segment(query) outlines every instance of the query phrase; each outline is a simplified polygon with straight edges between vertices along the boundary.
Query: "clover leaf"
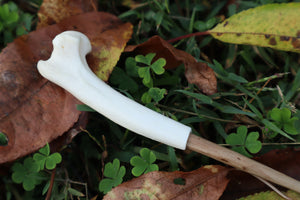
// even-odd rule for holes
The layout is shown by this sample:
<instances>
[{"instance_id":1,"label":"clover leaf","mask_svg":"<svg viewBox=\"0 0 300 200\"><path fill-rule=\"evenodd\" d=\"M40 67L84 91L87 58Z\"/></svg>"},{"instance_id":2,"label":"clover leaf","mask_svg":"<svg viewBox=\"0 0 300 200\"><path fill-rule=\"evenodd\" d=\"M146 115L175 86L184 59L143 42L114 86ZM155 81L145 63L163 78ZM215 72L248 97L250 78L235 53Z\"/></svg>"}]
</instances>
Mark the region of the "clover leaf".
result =
<instances>
[{"instance_id":1,"label":"clover leaf","mask_svg":"<svg viewBox=\"0 0 300 200\"><path fill-rule=\"evenodd\" d=\"M123 166L120 167L120 162L118 159L114 159L112 164L111 162L110 162L105 165L104 169L104 173L103 173L106 178L102 179L100 183L99 184L99 190L105 194L111 190L114 187L122 183L124 175L125 175L126 171L125 167Z\"/></svg>"},{"instance_id":2,"label":"clover leaf","mask_svg":"<svg viewBox=\"0 0 300 200\"><path fill-rule=\"evenodd\" d=\"M141 55L137 55L135 58L136 66L138 66L138 64L142 64L145 66L142 66L138 67L138 74L140 78L143 78L143 84L148 87L150 88L153 87L153 80L151 76L151 71L155 72L153 73L159 75L160 75L164 73L165 71L164 66L166 65L166 61L164 58L160 58L153 63L152 62L152 61L156 54L154 53L150 53L145 56ZM130 71L134 73L135 69L133 67L134 63L133 60L129 60L127 64L130 70Z\"/></svg>"},{"instance_id":3,"label":"clover leaf","mask_svg":"<svg viewBox=\"0 0 300 200\"><path fill-rule=\"evenodd\" d=\"M262 146L261 142L258 140L259 136L259 133L257 132L249 132L251 133L247 134L248 131L246 126L241 126L237 128L237 133L232 133L226 137L226 143L231 145L233 146L232 148L233 150L242 154L248 157L252 157L251 156L248 152L253 153L253 154L258 152L261 150Z\"/></svg>"},{"instance_id":4,"label":"clover leaf","mask_svg":"<svg viewBox=\"0 0 300 200\"><path fill-rule=\"evenodd\" d=\"M150 88L148 92L151 98L157 103L164 98L164 96L166 93L166 89L162 89L155 87L151 88Z\"/></svg>"},{"instance_id":5,"label":"clover leaf","mask_svg":"<svg viewBox=\"0 0 300 200\"><path fill-rule=\"evenodd\" d=\"M152 87L153 83L153 81L150 74L150 68L148 67L142 67L138 69L138 73L140 78L143 78L143 80L142 80L144 85L148 87Z\"/></svg>"},{"instance_id":6,"label":"clover leaf","mask_svg":"<svg viewBox=\"0 0 300 200\"><path fill-rule=\"evenodd\" d=\"M162 74L165 72L164 66L166 65L166 60L162 58L159 58L159 59L154 62L154 63L150 65L150 67L157 75L161 75Z\"/></svg>"},{"instance_id":7,"label":"clover leaf","mask_svg":"<svg viewBox=\"0 0 300 200\"><path fill-rule=\"evenodd\" d=\"M45 167L50 170L54 169L58 163L59 164L62 160L62 158L60 154L58 153L54 153L50 155L50 148L48 142L45 147L41 148L39 151L39 153L35 153L33 156L34 161L38 164L39 168L39 170L44 170Z\"/></svg>"},{"instance_id":8,"label":"clover leaf","mask_svg":"<svg viewBox=\"0 0 300 200\"><path fill-rule=\"evenodd\" d=\"M153 53L150 53L145 56L141 55L139 55L135 56L135 61L141 63L145 64L146 65L151 65L152 60L155 56L157 54Z\"/></svg>"},{"instance_id":9,"label":"clover leaf","mask_svg":"<svg viewBox=\"0 0 300 200\"><path fill-rule=\"evenodd\" d=\"M292 135L296 135L299 134L295 126L295 121L299 120L298 119L297 117L293 117L291 116L291 112L288 108L284 108L280 109L278 108L274 108L269 112L269 116L275 121L275 125L279 128L284 130L287 133Z\"/></svg>"},{"instance_id":10,"label":"clover leaf","mask_svg":"<svg viewBox=\"0 0 300 200\"><path fill-rule=\"evenodd\" d=\"M29 157L24 160L23 164L22 164L18 162L13 165L12 170L13 171L12 176L12 180L16 183L22 183L23 187L26 191L30 191L34 189L36 185L40 184L41 182L41 180L36 178L40 176L39 171L39 165L31 158L33 157Z\"/></svg>"},{"instance_id":11,"label":"clover leaf","mask_svg":"<svg viewBox=\"0 0 300 200\"><path fill-rule=\"evenodd\" d=\"M135 156L131 158L130 163L130 164L135 167L132 170L132 174L135 176L139 176L144 173L145 174L152 171L156 171L159 169L158 166L159 165L153 164L155 162L156 158L155 154L150 150L148 148L144 148L140 150L140 156Z\"/></svg>"}]
</instances>

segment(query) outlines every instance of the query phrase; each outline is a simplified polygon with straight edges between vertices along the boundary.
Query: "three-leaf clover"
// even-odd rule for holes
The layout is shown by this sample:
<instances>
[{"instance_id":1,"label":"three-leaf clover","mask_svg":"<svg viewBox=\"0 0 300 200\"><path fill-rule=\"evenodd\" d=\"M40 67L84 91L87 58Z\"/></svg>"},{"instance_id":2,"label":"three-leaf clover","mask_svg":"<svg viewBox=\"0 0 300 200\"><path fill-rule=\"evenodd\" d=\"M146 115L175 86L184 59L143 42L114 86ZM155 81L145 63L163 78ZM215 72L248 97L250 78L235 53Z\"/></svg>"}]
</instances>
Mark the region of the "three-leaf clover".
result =
<instances>
[{"instance_id":1,"label":"three-leaf clover","mask_svg":"<svg viewBox=\"0 0 300 200\"><path fill-rule=\"evenodd\" d=\"M159 165L153 164L155 162L156 158L155 154L150 150L147 148L142 148L140 151L140 156L135 156L131 158L130 163L130 164L135 167L132 170L132 174L135 176L139 176L144 173L145 174L152 171L156 171L159 169L158 166Z\"/></svg>"},{"instance_id":2,"label":"three-leaf clover","mask_svg":"<svg viewBox=\"0 0 300 200\"><path fill-rule=\"evenodd\" d=\"M297 117L291 117L291 112L288 108L284 108L280 109L278 108L274 108L269 112L269 116L274 120L277 127L284 130L287 133L292 135L296 135L299 134L295 126L295 121L299 120L298 119Z\"/></svg>"},{"instance_id":3,"label":"three-leaf clover","mask_svg":"<svg viewBox=\"0 0 300 200\"><path fill-rule=\"evenodd\" d=\"M13 171L12 176L12 180L16 183L22 183L23 187L26 191L30 191L34 189L36 185L40 184L41 181L38 177L40 176L39 171L39 167L38 163L35 162L32 157L29 157L25 159L23 164L22 164L18 162L13 165L12 169Z\"/></svg>"},{"instance_id":4,"label":"three-leaf clover","mask_svg":"<svg viewBox=\"0 0 300 200\"><path fill-rule=\"evenodd\" d=\"M104 169L104 173L103 173L106 178L102 179L100 183L99 184L99 190L105 194L111 190L114 187L122 183L124 175L125 175L126 171L125 167L123 166L120 167L120 162L118 159L114 159L112 164L111 162L110 162L105 165Z\"/></svg>"},{"instance_id":5,"label":"three-leaf clover","mask_svg":"<svg viewBox=\"0 0 300 200\"><path fill-rule=\"evenodd\" d=\"M141 55L137 55L135 58L136 63L140 63L146 65L138 68L138 74L140 78L143 78L143 81L142 81L144 85L150 88L153 87L153 80L151 76L151 72L152 70L155 74L160 75L164 73L165 71L164 67L166 64L166 60L163 58L161 58L157 59L153 64L152 61L156 54L154 53L150 53L145 56Z\"/></svg>"},{"instance_id":6,"label":"three-leaf clover","mask_svg":"<svg viewBox=\"0 0 300 200\"><path fill-rule=\"evenodd\" d=\"M254 154L260 151L262 147L262 145L260 141L258 140L259 136L259 133L257 132L249 132L251 133L247 134L248 131L246 126L241 126L237 128L237 133L232 133L226 137L226 143L231 145L233 146L232 148L233 150L242 154L246 156L251 157L251 155L246 151L248 150L249 152Z\"/></svg>"},{"instance_id":7,"label":"three-leaf clover","mask_svg":"<svg viewBox=\"0 0 300 200\"><path fill-rule=\"evenodd\" d=\"M39 151L39 153L35 153L33 156L34 161L38 164L39 168L39 170L44 170L45 167L50 170L54 169L58 163L59 164L62 160L62 158L59 152L58 154L57 152L50 155L50 148L48 142L45 147L41 148Z\"/></svg>"}]
</instances>

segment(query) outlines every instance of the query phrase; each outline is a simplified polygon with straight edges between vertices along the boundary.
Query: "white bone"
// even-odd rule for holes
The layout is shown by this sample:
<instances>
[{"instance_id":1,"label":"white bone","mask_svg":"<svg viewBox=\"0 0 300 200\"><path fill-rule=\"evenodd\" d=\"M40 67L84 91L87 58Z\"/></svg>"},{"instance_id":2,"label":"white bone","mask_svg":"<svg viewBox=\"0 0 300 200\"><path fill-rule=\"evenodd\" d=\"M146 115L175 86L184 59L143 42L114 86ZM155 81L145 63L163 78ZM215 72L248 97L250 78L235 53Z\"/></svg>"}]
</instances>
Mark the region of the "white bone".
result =
<instances>
[{"instance_id":1,"label":"white bone","mask_svg":"<svg viewBox=\"0 0 300 200\"><path fill-rule=\"evenodd\" d=\"M39 61L37 67L41 75L65 89L82 102L116 123L134 132L162 143L181 149L185 149L191 128L162 115L137 103L121 94L113 89L97 77L90 69L86 61L85 57L91 50L91 45L89 40L84 34L74 31L66 31L56 36L53 41L53 51L51 57L46 61Z\"/></svg>"}]
</instances>

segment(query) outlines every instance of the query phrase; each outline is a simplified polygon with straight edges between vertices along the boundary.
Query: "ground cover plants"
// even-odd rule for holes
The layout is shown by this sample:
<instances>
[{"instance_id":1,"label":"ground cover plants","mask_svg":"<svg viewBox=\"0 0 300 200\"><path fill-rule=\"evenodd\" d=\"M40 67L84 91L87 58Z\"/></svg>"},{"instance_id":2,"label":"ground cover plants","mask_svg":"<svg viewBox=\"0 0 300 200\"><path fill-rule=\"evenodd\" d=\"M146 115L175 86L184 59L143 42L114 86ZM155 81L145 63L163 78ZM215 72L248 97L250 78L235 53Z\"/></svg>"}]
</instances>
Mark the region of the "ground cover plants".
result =
<instances>
[{"instance_id":1,"label":"ground cover plants","mask_svg":"<svg viewBox=\"0 0 300 200\"><path fill-rule=\"evenodd\" d=\"M273 39L281 42L276 49L264 46L274 45L271 35L255 38L263 44L250 45L231 42L227 43L222 34L231 23L230 17L245 10L273 3L298 2L281 0L225 1L220 0L208 1L193 0L181 1L158 0L136 1L106 1L98 0L98 10L113 14L125 22L130 22L133 26L133 34L109 75L108 84L126 96L164 115L191 127L194 134L231 149L251 158L265 155L269 152L279 152L287 150L292 155L297 155L282 167L299 169L299 165L296 161L299 156L294 149L300 148L300 69L299 44L286 36L280 40L276 35ZM221 163L202 155L187 150L181 151L138 135L110 121L87 106L78 104L76 109L88 114L88 124L80 126L72 140L54 141L35 152L0 168L1 175L0 186L1 192L0 199L111 199L121 191L130 199L136 198L141 193L151 195L158 186L153 182L163 179L172 181L161 184L167 188L183 187L193 180L199 195L207 195L216 194L210 199L225 199L238 198L254 193L248 192L234 194L227 185L229 181L225 178L230 169ZM27 33L36 28L38 8L43 2L31 1L22 4L17 1L10 1L0 6L0 41L3 48L14 38ZM187 74L194 62L201 63L211 70L217 79L216 90L205 88L201 72L193 71L191 75L198 75L202 77L192 81ZM140 45L157 35L182 53L171 51L171 57L158 51L161 47L155 43L152 48ZM196 188L186 187L183 192L177 188L172 190L182 199L192 199L188 192L192 191ZM214 178L222 180L218 189L207 189L208 180L215 181ZM275 163L282 162L283 156L270 156L267 160L276 167ZM9 141L0 128L0 146L6 146ZM146 189L137 181L146 176L143 181L151 185ZM239 191L246 191L247 184L257 183L253 181L240 186ZM134 192L124 192L124 188L139 188ZM165 192L165 200L177 197ZM155 174L158 178L148 177L154 171L160 171ZM294 20L289 20L287 24L294 27ZM286 47L282 42L291 41L291 45ZM234 33L234 38L240 38L239 33ZM215 169L220 172L212 176ZM192 59L188 58L185 53L191 55ZM163 48L170 50L164 43ZM256 192L266 188L262 186ZM300 37L298 32L295 41ZM259 193L264 196L270 193ZM297 174L289 174L298 178ZM204 178L198 177L202 173Z\"/></svg>"}]
</instances>

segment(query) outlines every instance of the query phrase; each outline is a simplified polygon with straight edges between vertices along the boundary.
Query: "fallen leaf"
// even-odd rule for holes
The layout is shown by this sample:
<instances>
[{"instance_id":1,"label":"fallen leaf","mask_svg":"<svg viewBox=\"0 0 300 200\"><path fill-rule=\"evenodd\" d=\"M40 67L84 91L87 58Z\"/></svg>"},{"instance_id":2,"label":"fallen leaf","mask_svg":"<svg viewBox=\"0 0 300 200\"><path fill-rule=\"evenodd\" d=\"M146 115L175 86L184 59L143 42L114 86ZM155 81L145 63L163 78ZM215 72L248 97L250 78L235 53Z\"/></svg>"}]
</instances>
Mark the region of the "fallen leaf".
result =
<instances>
[{"instance_id":1,"label":"fallen leaf","mask_svg":"<svg viewBox=\"0 0 300 200\"><path fill-rule=\"evenodd\" d=\"M265 191L267 192L262 192L247 196L248 197L243 197L238 200L263 200L267 199L274 200L286 200L286 198L284 198L278 195L276 192L272 191ZM300 200L300 194L298 194L290 190L286 192L282 192L284 195L292 199L293 200Z\"/></svg>"},{"instance_id":2,"label":"fallen leaf","mask_svg":"<svg viewBox=\"0 0 300 200\"><path fill-rule=\"evenodd\" d=\"M160 171L150 172L132 180L124 183L111 190L104 198L104 200L125 199L139 199L143 200L154 199L167 200L171 199L176 200L202 200L217 200L222 194L226 187L229 180L225 177L231 168L228 168L216 165L209 165L190 172L183 172L179 171L171 172L158 172Z\"/></svg>"},{"instance_id":3,"label":"fallen leaf","mask_svg":"<svg viewBox=\"0 0 300 200\"><path fill-rule=\"evenodd\" d=\"M43 2L39 9L38 14L39 21L37 25L37 29L50 25L59 23L61 21L69 17L85 13L86 12L97 11L97 1L95 0L88 0L84 1L80 0L63 0L65 1L59 0L43 0Z\"/></svg>"},{"instance_id":4,"label":"fallen leaf","mask_svg":"<svg viewBox=\"0 0 300 200\"><path fill-rule=\"evenodd\" d=\"M294 150L291 148L287 148L289 149L273 150L259 157L254 158L255 160L285 174L298 180L300 180L300 151ZM262 182L251 175L237 170L233 170L229 172L228 177L230 181L221 199L223 200L227 200L235 199L252 194L271 189Z\"/></svg>"},{"instance_id":5,"label":"fallen leaf","mask_svg":"<svg viewBox=\"0 0 300 200\"><path fill-rule=\"evenodd\" d=\"M213 29L209 31L213 37L224 42L239 44L254 45L273 48L281 50L290 51L300 53L300 25L299 21L300 15L299 11L300 7L300 3L284 3L280 4L269 4L244 11L232 16L223 22L219 24Z\"/></svg>"},{"instance_id":6,"label":"fallen leaf","mask_svg":"<svg viewBox=\"0 0 300 200\"><path fill-rule=\"evenodd\" d=\"M193 56L181 50L176 49L169 43L158 36L154 36L147 41L141 44L134 46L129 46L124 50L128 52L133 51L145 55L149 53L156 53L155 59L161 58L165 58L167 62L165 68L170 69L175 68L181 64L185 64L185 75L188 81L193 84L197 85L202 92L209 95L214 94L217 90L217 81L213 70L204 63L198 62L196 60Z\"/></svg>"},{"instance_id":7,"label":"fallen leaf","mask_svg":"<svg viewBox=\"0 0 300 200\"><path fill-rule=\"evenodd\" d=\"M7 135L8 141L8 146L0 146L0 163L9 162L35 151L64 133L70 129L78 119L81 112L76 109L76 104L80 103L74 97L64 90L41 77L38 72L36 66L37 61L42 60L47 60L52 52L52 39L58 34L67 30L77 30L87 35L91 41L92 45L92 52L88 57L89 64L93 69L102 74L104 79L107 79L115 64L119 58L121 52L130 37L132 29L132 25L128 23L123 23L117 17L107 13L101 12L94 12L75 16L66 19L57 24L42 28L29 34L16 39L5 48L0 55L0 131ZM101 67L104 60L107 65L104 71ZM105 56L101 53L105 51ZM111 55L108 54L112 51Z\"/></svg>"}]
</instances>

